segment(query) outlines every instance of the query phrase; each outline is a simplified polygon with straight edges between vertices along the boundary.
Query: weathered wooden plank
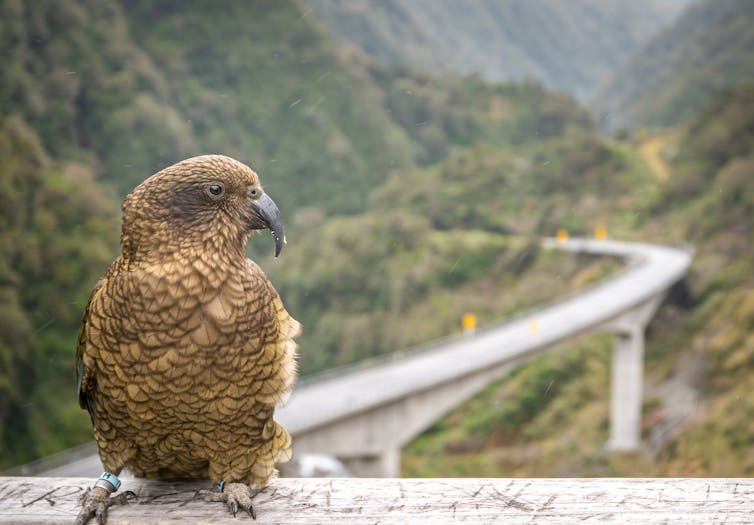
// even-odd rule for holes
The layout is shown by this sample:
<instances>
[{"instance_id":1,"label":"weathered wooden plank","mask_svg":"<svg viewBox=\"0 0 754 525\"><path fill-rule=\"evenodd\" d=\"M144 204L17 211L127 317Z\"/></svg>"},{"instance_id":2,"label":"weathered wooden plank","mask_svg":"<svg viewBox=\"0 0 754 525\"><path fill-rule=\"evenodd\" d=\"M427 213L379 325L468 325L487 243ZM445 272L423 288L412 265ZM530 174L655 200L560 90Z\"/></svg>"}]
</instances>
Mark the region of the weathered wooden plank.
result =
<instances>
[{"instance_id":1,"label":"weathered wooden plank","mask_svg":"<svg viewBox=\"0 0 754 525\"><path fill-rule=\"evenodd\" d=\"M754 479L473 479L469 478L439 479L287 479L277 479L255 498L259 524L286 523L308 524L393 523L427 524L461 522L482 523L543 523L547 524L583 522L642 523L754 523ZM192 500L196 490L208 487L206 482L189 481L125 480L121 490L132 490L140 496L138 502L122 507L113 507L108 521L110 525L167 524L252 523L248 516L231 517L221 504ZM93 480L80 478L16 478L0 478L0 524L70 524L77 513L77 498Z\"/></svg>"}]
</instances>

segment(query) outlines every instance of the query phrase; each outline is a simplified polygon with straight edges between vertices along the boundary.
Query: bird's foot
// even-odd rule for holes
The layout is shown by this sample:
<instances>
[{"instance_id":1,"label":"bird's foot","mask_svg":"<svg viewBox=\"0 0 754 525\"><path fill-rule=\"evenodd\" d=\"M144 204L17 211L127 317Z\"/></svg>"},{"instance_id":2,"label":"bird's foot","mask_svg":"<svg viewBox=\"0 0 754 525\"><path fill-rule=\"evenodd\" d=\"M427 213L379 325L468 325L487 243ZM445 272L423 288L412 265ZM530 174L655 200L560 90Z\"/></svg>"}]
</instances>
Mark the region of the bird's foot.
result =
<instances>
[{"instance_id":1,"label":"bird's foot","mask_svg":"<svg viewBox=\"0 0 754 525\"><path fill-rule=\"evenodd\" d=\"M227 483L221 482L217 491L201 490L195 494L194 499L202 499L206 501L219 502L224 502L231 514L235 517L239 508L244 510L254 519L256 519L256 511L251 501L262 489L253 489L248 485L241 483Z\"/></svg>"},{"instance_id":2,"label":"bird's foot","mask_svg":"<svg viewBox=\"0 0 754 525\"><path fill-rule=\"evenodd\" d=\"M107 518L108 508L113 505L120 505L128 503L131 499L135 499L136 495L131 491L126 491L116 496L110 497L111 492L107 489L96 485L92 488L88 488L85 493L81 495L80 500L81 509L75 521L75 525L85 525L92 517L96 517L98 525L105 525Z\"/></svg>"}]
</instances>

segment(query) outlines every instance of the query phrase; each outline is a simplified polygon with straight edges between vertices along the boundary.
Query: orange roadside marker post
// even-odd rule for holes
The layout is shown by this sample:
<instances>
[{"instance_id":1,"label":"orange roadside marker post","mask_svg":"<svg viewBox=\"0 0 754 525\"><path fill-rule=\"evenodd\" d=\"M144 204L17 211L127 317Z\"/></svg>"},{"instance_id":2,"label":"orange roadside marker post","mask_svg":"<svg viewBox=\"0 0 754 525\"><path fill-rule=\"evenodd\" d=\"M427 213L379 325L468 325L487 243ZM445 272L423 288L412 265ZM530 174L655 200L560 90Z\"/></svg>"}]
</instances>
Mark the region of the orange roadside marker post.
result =
<instances>
[{"instance_id":1,"label":"orange roadside marker post","mask_svg":"<svg viewBox=\"0 0 754 525\"><path fill-rule=\"evenodd\" d=\"M594 235L595 239L600 240L606 240L608 236L607 232L607 228L604 226L600 225L596 227L595 226Z\"/></svg>"},{"instance_id":2,"label":"orange roadside marker post","mask_svg":"<svg viewBox=\"0 0 754 525\"><path fill-rule=\"evenodd\" d=\"M461 321L462 329L464 333L469 334L473 334L475 331L477 323L477 319L475 314L468 312L462 315Z\"/></svg>"}]
</instances>

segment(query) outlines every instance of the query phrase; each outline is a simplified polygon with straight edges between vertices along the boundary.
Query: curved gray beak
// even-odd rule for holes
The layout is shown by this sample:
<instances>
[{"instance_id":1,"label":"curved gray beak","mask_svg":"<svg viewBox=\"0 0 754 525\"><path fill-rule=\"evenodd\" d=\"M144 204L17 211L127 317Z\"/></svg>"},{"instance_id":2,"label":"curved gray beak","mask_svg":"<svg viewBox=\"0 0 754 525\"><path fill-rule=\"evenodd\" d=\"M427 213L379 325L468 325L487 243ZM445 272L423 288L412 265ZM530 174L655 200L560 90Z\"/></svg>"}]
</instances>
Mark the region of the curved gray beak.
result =
<instances>
[{"instance_id":1,"label":"curved gray beak","mask_svg":"<svg viewBox=\"0 0 754 525\"><path fill-rule=\"evenodd\" d=\"M265 193L258 199L251 202L251 206L264 224L271 232L274 239L275 247L275 257L278 256L285 241L284 230L280 212L274 201Z\"/></svg>"}]
</instances>

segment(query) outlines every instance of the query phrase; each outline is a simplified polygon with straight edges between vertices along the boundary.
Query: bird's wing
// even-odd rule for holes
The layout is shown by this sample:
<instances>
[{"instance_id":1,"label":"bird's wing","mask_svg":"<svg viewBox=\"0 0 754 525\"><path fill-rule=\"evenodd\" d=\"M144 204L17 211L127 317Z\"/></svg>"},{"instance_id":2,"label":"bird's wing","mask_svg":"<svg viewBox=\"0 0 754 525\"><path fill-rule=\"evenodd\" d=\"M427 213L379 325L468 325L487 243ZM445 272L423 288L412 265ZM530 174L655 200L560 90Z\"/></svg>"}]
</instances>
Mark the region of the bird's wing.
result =
<instances>
[{"instance_id":1,"label":"bird's wing","mask_svg":"<svg viewBox=\"0 0 754 525\"><path fill-rule=\"evenodd\" d=\"M84 357L87 347L87 325L89 321L90 313L90 307L96 295L102 291L105 279L103 278L97 282L90 296L81 321L77 344L76 358L77 383L79 406L88 411L93 423L94 419L93 401L94 383L95 379L93 370L84 364Z\"/></svg>"},{"instance_id":2,"label":"bird's wing","mask_svg":"<svg viewBox=\"0 0 754 525\"><path fill-rule=\"evenodd\" d=\"M262 345L257 351L261 352L262 357L253 361L253 368L247 372L257 377L260 384L255 393L255 399L261 406L272 407L286 401L290 393L296 374L296 354L297 346L293 339L301 332L301 325L287 312L279 295L262 271L253 261L247 260L248 270L245 286L247 301L251 298L251 303L246 308L255 319L251 322L260 330ZM280 427L274 440L276 449L283 451L284 456L289 455L290 439L285 431ZM280 456L279 461L285 460Z\"/></svg>"},{"instance_id":3,"label":"bird's wing","mask_svg":"<svg viewBox=\"0 0 754 525\"><path fill-rule=\"evenodd\" d=\"M289 396L296 376L296 354L297 346L293 339L300 334L301 326L286 310L279 295L267 278L263 276L262 284L267 296L268 312L272 321L272 330L277 336L267 342L263 350L266 354L276 356L273 360L267 364L264 371L260 375L266 378L262 386L256 395L257 401L267 405L284 404ZM270 464L289 461L292 457L291 438L289 434L281 425L269 418L262 435L269 440Z\"/></svg>"}]
</instances>

